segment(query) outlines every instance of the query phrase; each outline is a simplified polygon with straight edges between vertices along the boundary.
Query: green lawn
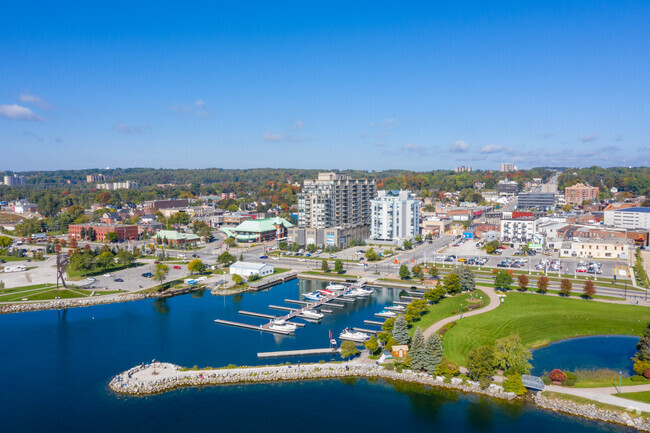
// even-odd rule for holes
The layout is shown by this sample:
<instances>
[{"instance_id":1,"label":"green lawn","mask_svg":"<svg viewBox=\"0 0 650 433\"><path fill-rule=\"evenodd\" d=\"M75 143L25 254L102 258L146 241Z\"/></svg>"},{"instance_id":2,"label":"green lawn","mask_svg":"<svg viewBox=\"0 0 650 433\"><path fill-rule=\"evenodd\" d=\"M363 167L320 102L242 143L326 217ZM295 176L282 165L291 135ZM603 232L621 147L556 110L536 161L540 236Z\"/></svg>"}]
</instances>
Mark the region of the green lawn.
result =
<instances>
[{"instance_id":1,"label":"green lawn","mask_svg":"<svg viewBox=\"0 0 650 433\"><path fill-rule=\"evenodd\" d=\"M2 255L1 257L0 255L0 259L4 260L7 262L11 262L24 261L28 259L28 257L22 257L10 256L6 256Z\"/></svg>"},{"instance_id":2,"label":"green lawn","mask_svg":"<svg viewBox=\"0 0 650 433\"><path fill-rule=\"evenodd\" d=\"M274 268L274 275L277 274L287 272L291 270L292 269L284 268Z\"/></svg>"},{"instance_id":3,"label":"green lawn","mask_svg":"<svg viewBox=\"0 0 650 433\"><path fill-rule=\"evenodd\" d=\"M101 269L98 269L86 272L82 271L74 271L68 268L66 271L69 280L73 281L77 281L88 277L102 275L106 273L111 273L125 269L134 267L145 266L145 264L137 262L129 265L119 265L117 264L113 266Z\"/></svg>"},{"instance_id":4,"label":"green lawn","mask_svg":"<svg viewBox=\"0 0 650 433\"><path fill-rule=\"evenodd\" d=\"M472 296L470 293L465 293L460 295L443 299L437 304L431 305L428 312L417 322L414 325L410 330L411 336L415 330L415 327L420 327L423 331L433 324L445 318L457 314L458 310L460 309L461 303L465 306L469 305L466 300ZM474 297L482 296L486 303L486 305L489 301L488 295L478 289L473 292Z\"/></svg>"},{"instance_id":5,"label":"green lawn","mask_svg":"<svg viewBox=\"0 0 650 433\"><path fill-rule=\"evenodd\" d=\"M56 286L48 285L36 285L4 290L0 294L0 302L22 302L24 298L29 301L44 300L50 300L58 298L64 299L75 298L89 297L93 291L91 290L72 288L56 290ZM95 296L114 294L123 292L119 291L95 291Z\"/></svg>"},{"instance_id":6,"label":"green lawn","mask_svg":"<svg viewBox=\"0 0 650 433\"><path fill-rule=\"evenodd\" d=\"M592 297L595 299L612 300L621 301L624 299L621 297L605 296L596 294ZM582 288L579 288L577 291L575 285L569 296L575 298L582 298ZM486 287L494 287L494 284L477 282L476 285ZM527 292L530 293L536 293L538 289L534 286L529 286ZM561 292L558 290L554 290L548 289L547 292L549 294L558 294ZM509 287L511 292L516 292L517 288L516 284ZM597 288L595 293L598 293Z\"/></svg>"},{"instance_id":7,"label":"green lawn","mask_svg":"<svg viewBox=\"0 0 650 433\"><path fill-rule=\"evenodd\" d=\"M650 391L644 391L642 392L623 393L617 396L628 399L646 403L650 403Z\"/></svg>"},{"instance_id":8,"label":"green lawn","mask_svg":"<svg viewBox=\"0 0 650 433\"><path fill-rule=\"evenodd\" d=\"M582 300L540 296L518 293L509 293L502 305L495 310L461 320L444 335L445 356L463 365L467 354L473 347L493 343L497 339L513 334L519 334L524 344L531 348L543 346L551 342L572 337L592 335L641 335L650 318L650 309L638 306L592 302Z\"/></svg>"},{"instance_id":9,"label":"green lawn","mask_svg":"<svg viewBox=\"0 0 650 433\"><path fill-rule=\"evenodd\" d=\"M360 278L356 275L342 274L338 274L334 272L311 271L307 271L302 273L312 275L329 276L341 278Z\"/></svg>"}]
</instances>

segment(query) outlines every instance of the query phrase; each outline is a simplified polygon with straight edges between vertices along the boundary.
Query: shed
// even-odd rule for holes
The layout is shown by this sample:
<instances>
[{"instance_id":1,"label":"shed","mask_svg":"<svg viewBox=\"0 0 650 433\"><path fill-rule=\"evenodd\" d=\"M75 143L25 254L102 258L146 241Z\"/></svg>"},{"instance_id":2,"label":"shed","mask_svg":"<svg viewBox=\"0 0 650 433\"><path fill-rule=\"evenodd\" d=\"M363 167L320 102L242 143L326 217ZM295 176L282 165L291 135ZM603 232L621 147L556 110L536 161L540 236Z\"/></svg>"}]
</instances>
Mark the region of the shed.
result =
<instances>
[{"instance_id":1,"label":"shed","mask_svg":"<svg viewBox=\"0 0 650 433\"><path fill-rule=\"evenodd\" d=\"M394 358L403 358L407 357L409 349L407 345L394 345L393 347L392 345L391 353Z\"/></svg>"},{"instance_id":2,"label":"shed","mask_svg":"<svg viewBox=\"0 0 650 433\"><path fill-rule=\"evenodd\" d=\"M250 277L252 275L258 275L259 277L263 277L274 274L274 267L271 265L263 263L245 262L241 261L237 261L230 266L229 269L230 274L236 274L246 278Z\"/></svg>"}]
</instances>

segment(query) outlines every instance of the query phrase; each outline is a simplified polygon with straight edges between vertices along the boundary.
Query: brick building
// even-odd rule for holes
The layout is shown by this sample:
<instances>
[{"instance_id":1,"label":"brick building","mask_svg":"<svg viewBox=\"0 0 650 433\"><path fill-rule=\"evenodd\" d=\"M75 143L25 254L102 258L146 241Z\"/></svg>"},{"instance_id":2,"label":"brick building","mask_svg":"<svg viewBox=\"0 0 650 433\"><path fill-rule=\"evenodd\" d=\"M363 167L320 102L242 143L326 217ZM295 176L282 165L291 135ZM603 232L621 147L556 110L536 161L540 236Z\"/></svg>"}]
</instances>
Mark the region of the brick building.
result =
<instances>
[{"instance_id":1,"label":"brick building","mask_svg":"<svg viewBox=\"0 0 650 433\"><path fill-rule=\"evenodd\" d=\"M565 201L567 204L580 205L585 201L590 200L597 200L599 191L599 187L591 187L581 183L565 188Z\"/></svg>"},{"instance_id":2,"label":"brick building","mask_svg":"<svg viewBox=\"0 0 650 433\"><path fill-rule=\"evenodd\" d=\"M107 235L112 232L117 234L117 238L119 241L130 240L137 240L139 236L138 225L117 225L101 223L91 223L89 224L73 224L69 225L69 238L74 238L78 240L88 240L92 241L103 242L107 240Z\"/></svg>"}]
</instances>

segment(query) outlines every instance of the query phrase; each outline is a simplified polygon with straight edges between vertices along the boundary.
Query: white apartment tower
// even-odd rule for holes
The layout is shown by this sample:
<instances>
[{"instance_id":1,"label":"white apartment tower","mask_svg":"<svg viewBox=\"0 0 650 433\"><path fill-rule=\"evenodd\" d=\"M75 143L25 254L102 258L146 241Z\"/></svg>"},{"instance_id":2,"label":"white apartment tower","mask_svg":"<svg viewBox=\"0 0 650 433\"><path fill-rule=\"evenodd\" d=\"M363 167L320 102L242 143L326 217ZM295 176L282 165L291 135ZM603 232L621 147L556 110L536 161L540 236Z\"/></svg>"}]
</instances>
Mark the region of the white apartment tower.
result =
<instances>
[{"instance_id":1,"label":"white apartment tower","mask_svg":"<svg viewBox=\"0 0 650 433\"><path fill-rule=\"evenodd\" d=\"M298 227L305 228L323 229L334 227L347 227L370 224L370 201L374 196L376 185L374 180L362 179L353 179L348 175L337 173L319 173L317 180L305 180L302 191L298 196Z\"/></svg>"},{"instance_id":2,"label":"white apartment tower","mask_svg":"<svg viewBox=\"0 0 650 433\"><path fill-rule=\"evenodd\" d=\"M405 190L399 191L396 190L388 191L381 191L377 192L377 198L371 200L371 239L389 241L412 238L420 233L420 201L414 198L410 192Z\"/></svg>"}]
</instances>

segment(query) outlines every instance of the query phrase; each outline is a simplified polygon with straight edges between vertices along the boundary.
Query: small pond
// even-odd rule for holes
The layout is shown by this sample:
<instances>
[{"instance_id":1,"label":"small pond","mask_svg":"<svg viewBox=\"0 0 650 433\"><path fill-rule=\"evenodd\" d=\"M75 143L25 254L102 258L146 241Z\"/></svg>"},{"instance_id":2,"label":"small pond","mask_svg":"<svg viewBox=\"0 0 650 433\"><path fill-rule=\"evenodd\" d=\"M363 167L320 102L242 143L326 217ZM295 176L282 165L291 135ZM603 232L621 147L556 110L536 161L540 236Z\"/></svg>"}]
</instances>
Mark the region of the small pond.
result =
<instances>
[{"instance_id":1,"label":"small pond","mask_svg":"<svg viewBox=\"0 0 650 433\"><path fill-rule=\"evenodd\" d=\"M634 374L632 367L633 363L630 359L636 352L635 346L639 340L638 336L619 335L617 336L592 336L567 339L553 343L548 346L532 351L533 357L532 363L533 367L532 374L540 375L545 371L549 372L555 368L573 371L577 369L595 369L606 368L621 371L629 376Z\"/></svg>"}]
</instances>

